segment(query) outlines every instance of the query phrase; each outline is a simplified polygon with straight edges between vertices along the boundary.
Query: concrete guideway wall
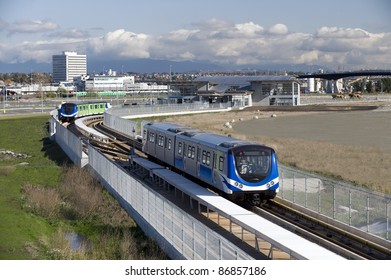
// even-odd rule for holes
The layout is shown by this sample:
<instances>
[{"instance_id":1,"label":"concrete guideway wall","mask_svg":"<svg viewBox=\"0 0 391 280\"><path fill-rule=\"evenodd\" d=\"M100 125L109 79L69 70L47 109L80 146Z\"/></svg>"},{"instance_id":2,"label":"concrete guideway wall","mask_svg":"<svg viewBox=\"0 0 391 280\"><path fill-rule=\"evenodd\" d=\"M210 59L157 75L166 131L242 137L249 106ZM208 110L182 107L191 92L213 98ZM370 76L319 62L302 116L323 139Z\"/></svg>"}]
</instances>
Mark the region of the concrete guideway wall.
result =
<instances>
[{"instance_id":1,"label":"concrete guideway wall","mask_svg":"<svg viewBox=\"0 0 391 280\"><path fill-rule=\"evenodd\" d=\"M50 120L51 125L50 126L51 131L50 134L55 140L72 161L75 164L80 167L84 167L88 162L88 156L83 152L82 145L82 140L75 135L65 127L56 119L53 116Z\"/></svg>"},{"instance_id":2,"label":"concrete guideway wall","mask_svg":"<svg viewBox=\"0 0 391 280\"><path fill-rule=\"evenodd\" d=\"M253 259L247 254L217 233L207 227L187 213L170 202L165 198L149 188L146 184L134 178L119 166L109 160L92 146L89 146L89 165L105 186L142 228L146 234L156 240L171 258L176 259L207 260L205 259L227 260L231 260L235 259L240 260Z\"/></svg>"},{"instance_id":3,"label":"concrete guideway wall","mask_svg":"<svg viewBox=\"0 0 391 280\"><path fill-rule=\"evenodd\" d=\"M134 137L137 127L137 122L130 121L124 118L118 117L109 113L105 112L104 115L104 125L115 129L120 132L124 134L129 135Z\"/></svg>"}]
</instances>

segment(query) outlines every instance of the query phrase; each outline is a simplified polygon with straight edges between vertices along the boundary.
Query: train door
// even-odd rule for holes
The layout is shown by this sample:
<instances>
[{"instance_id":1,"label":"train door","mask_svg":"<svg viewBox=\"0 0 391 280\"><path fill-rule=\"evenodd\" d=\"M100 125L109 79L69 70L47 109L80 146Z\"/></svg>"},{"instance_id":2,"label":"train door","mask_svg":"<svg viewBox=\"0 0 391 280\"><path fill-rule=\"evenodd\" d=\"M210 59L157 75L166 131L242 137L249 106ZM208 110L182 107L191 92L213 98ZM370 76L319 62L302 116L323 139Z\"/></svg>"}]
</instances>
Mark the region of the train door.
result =
<instances>
[{"instance_id":1,"label":"train door","mask_svg":"<svg viewBox=\"0 0 391 280\"><path fill-rule=\"evenodd\" d=\"M147 139L148 131L143 125L142 136L142 148L143 152L147 152L148 150L148 143Z\"/></svg>"},{"instance_id":2,"label":"train door","mask_svg":"<svg viewBox=\"0 0 391 280\"><path fill-rule=\"evenodd\" d=\"M156 138L157 136L156 142L156 146L155 144L156 150L156 158L161 159L159 160L165 161L164 144L165 140L165 136L163 134L157 133L156 134Z\"/></svg>"},{"instance_id":3,"label":"train door","mask_svg":"<svg viewBox=\"0 0 391 280\"><path fill-rule=\"evenodd\" d=\"M224 190L224 183L223 183L221 174L225 174L226 166L225 153L221 151L216 151L218 152L214 153L213 159L214 163L213 176L213 183L215 187L219 189Z\"/></svg>"},{"instance_id":4,"label":"train door","mask_svg":"<svg viewBox=\"0 0 391 280\"><path fill-rule=\"evenodd\" d=\"M201 150L200 146L197 145L196 156L196 174L198 178L200 176L200 172L201 156Z\"/></svg>"},{"instance_id":5,"label":"train door","mask_svg":"<svg viewBox=\"0 0 391 280\"><path fill-rule=\"evenodd\" d=\"M211 167L212 165L212 175L213 173L212 180L215 185L216 179L216 168L217 170L216 161L217 163L216 158L216 153L217 152L213 151L212 162Z\"/></svg>"},{"instance_id":6,"label":"train door","mask_svg":"<svg viewBox=\"0 0 391 280\"><path fill-rule=\"evenodd\" d=\"M164 156L165 160L169 165L173 166L174 164L174 140L172 135L167 135L165 139L165 144L164 151L165 155Z\"/></svg>"},{"instance_id":7,"label":"train door","mask_svg":"<svg viewBox=\"0 0 391 280\"><path fill-rule=\"evenodd\" d=\"M176 140L175 158L175 167L181 170L184 170L184 148L185 144L181 139L177 137Z\"/></svg>"},{"instance_id":8,"label":"train door","mask_svg":"<svg viewBox=\"0 0 391 280\"><path fill-rule=\"evenodd\" d=\"M186 152L184 156L185 158L185 169L187 173L193 175L191 176L196 176L197 172L196 155L196 148L193 143L189 144L190 143L187 143L186 148Z\"/></svg>"},{"instance_id":9,"label":"train door","mask_svg":"<svg viewBox=\"0 0 391 280\"><path fill-rule=\"evenodd\" d=\"M202 146L201 147L201 158L199 172L199 178L204 181L210 184L212 184L212 168L213 170L212 163L212 158L213 152L210 151L208 147Z\"/></svg>"},{"instance_id":10,"label":"train door","mask_svg":"<svg viewBox=\"0 0 391 280\"><path fill-rule=\"evenodd\" d=\"M156 157L156 135L155 131L150 131L149 129L147 138L148 144L147 143L148 148L147 149L149 154L153 156L154 157Z\"/></svg>"}]
</instances>

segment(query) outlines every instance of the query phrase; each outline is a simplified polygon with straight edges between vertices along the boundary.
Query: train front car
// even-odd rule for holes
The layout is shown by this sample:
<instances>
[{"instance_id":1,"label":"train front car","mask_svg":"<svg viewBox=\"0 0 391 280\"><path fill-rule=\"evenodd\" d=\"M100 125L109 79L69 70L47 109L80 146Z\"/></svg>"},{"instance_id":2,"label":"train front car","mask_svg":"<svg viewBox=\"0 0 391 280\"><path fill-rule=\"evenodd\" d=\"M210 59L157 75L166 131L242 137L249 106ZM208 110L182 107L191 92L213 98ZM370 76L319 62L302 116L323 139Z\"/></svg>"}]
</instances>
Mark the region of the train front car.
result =
<instances>
[{"instance_id":1,"label":"train front car","mask_svg":"<svg viewBox=\"0 0 391 280\"><path fill-rule=\"evenodd\" d=\"M249 202L253 205L259 205L266 200L273 199L276 195L279 189L279 181L278 166L275 151L269 147L257 144L249 144L245 145L239 145L230 149L228 155L228 164L227 177L225 183L230 190L232 190L232 200L244 200Z\"/></svg>"},{"instance_id":2,"label":"train front car","mask_svg":"<svg viewBox=\"0 0 391 280\"><path fill-rule=\"evenodd\" d=\"M78 113L77 107L75 103L62 103L60 107L58 117L60 121L64 122L68 122L72 121L77 117Z\"/></svg>"}]
</instances>

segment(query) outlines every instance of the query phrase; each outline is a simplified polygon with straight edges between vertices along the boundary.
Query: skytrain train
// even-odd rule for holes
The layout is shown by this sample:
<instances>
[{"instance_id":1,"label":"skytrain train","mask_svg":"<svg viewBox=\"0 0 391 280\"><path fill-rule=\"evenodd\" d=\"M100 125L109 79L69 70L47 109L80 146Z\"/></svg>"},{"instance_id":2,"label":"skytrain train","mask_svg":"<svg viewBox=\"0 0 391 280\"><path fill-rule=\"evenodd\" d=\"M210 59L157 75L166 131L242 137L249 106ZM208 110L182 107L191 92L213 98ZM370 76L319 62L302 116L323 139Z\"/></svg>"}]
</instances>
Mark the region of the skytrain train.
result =
<instances>
[{"instance_id":1,"label":"skytrain train","mask_svg":"<svg viewBox=\"0 0 391 280\"><path fill-rule=\"evenodd\" d=\"M107 109L111 107L110 103L104 101L98 102L91 102L69 103L65 103L61 104L58 110L58 119L63 122L72 122L76 118L91 115L99 114L103 114Z\"/></svg>"},{"instance_id":2,"label":"skytrain train","mask_svg":"<svg viewBox=\"0 0 391 280\"><path fill-rule=\"evenodd\" d=\"M221 135L204 132L199 130L170 123L145 123L142 128L142 150L150 158L182 173L190 176L206 184L225 197L232 201L239 202L247 201L253 205L258 205L267 200L274 198L279 190L279 181L278 166L275 151L271 148L254 142L244 141Z\"/></svg>"}]
</instances>

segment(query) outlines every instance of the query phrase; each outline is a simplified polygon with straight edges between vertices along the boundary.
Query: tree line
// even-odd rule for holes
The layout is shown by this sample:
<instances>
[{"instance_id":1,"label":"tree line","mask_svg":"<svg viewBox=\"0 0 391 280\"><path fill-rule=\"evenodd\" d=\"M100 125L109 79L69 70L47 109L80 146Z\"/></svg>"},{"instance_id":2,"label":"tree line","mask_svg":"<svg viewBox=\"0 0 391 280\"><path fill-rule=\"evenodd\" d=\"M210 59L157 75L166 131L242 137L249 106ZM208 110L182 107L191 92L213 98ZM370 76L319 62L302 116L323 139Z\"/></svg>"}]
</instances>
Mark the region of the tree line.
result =
<instances>
[{"instance_id":1,"label":"tree line","mask_svg":"<svg viewBox=\"0 0 391 280\"><path fill-rule=\"evenodd\" d=\"M367 81L367 82L363 84L362 82L356 82L352 84L353 90L353 92L364 92L369 93L384 92L391 93L391 78L383 78L381 79L373 82L371 81Z\"/></svg>"},{"instance_id":2,"label":"tree line","mask_svg":"<svg viewBox=\"0 0 391 280\"><path fill-rule=\"evenodd\" d=\"M28 74L24 73L0 73L0 81L3 81L5 85L16 84L35 84L40 83L45 84L49 84L53 82L51 74L49 73L32 72Z\"/></svg>"}]
</instances>

